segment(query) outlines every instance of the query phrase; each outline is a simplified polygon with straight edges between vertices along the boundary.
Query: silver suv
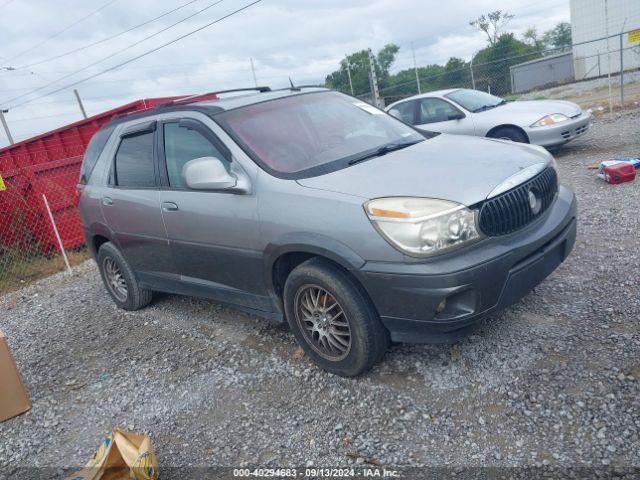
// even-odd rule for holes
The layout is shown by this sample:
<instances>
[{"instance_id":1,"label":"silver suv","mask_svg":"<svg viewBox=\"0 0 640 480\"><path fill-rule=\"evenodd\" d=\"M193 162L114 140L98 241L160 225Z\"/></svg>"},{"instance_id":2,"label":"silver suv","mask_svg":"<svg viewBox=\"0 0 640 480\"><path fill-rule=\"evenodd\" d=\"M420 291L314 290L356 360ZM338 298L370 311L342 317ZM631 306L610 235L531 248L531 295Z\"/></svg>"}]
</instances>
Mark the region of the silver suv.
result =
<instances>
[{"instance_id":1,"label":"silver suv","mask_svg":"<svg viewBox=\"0 0 640 480\"><path fill-rule=\"evenodd\" d=\"M559 186L552 156L542 148L498 140L424 133L355 98L321 88L295 88L273 91L265 87L251 93L204 101L195 98L169 103L148 111L116 118L95 134L85 155L80 180L80 210L87 242L97 262L108 292L119 307L132 311L150 304L153 291L208 297L264 317L287 322L304 351L322 368L342 376L357 376L381 359L391 342L453 342L468 332L481 318L517 301L553 271L570 253L576 236L576 203L572 191Z\"/></svg>"}]
</instances>

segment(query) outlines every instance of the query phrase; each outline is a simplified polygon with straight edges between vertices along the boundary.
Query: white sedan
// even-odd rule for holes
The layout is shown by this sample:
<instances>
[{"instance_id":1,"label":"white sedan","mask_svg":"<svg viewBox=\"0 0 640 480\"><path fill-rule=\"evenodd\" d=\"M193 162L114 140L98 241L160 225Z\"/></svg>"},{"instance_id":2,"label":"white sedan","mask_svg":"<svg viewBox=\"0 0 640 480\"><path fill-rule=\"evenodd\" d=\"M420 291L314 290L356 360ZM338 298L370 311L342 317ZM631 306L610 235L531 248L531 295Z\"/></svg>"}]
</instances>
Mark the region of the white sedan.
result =
<instances>
[{"instance_id":1,"label":"white sedan","mask_svg":"<svg viewBox=\"0 0 640 480\"><path fill-rule=\"evenodd\" d=\"M448 89L418 95L398 101L389 105L385 110L390 114L413 126L431 131L506 139L517 142L529 143L551 148L560 146L586 133L591 124L591 113L582 110L577 104L565 101L550 100L514 101L510 102L484 92L470 89Z\"/></svg>"}]
</instances>

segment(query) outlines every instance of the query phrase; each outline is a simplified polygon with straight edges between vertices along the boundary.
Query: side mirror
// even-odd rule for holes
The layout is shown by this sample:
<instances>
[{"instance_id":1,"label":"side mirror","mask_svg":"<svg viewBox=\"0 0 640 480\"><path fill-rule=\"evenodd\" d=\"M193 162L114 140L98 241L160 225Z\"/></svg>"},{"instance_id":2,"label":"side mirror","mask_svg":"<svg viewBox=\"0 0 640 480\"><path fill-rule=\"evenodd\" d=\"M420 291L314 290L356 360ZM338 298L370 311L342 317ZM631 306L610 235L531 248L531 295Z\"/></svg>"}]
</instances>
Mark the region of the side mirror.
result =
<instances>
[{"instance_id":1,"label":"side mirror","mask_svg":"<svg viewBox=\"0 0 640 480\"><path fill-rule=\"evenodd\" d=\"M401 114L400 114L399 110L395 109L390 109L388 113L392 116L398 119L402 120Z\"/></svg>"},{"instance_id":2,"label":"side mirror","mask_svg":"<svg viewBox=\"0 0 640 480\"><path fill-rule=\"evenodd\" d=\"M183 167L182 175L184 182L189 188L199 190L222 190L236 187L237 183L237 177L229 173L220 159L213 157L201 157L187 162Z\"/></svg>"},{"instance_id":3,"label":"side mirror","mask_svg":"<svg viewBox=\"0 0 640 480\"><path fill-rule=\"evenodd\" d=\"M456 113L449 113L448 115L448 119L451 120L460 120L466 117L465 116L463 113L459 112L454 112Z\"/></svg>"}]
</instances>

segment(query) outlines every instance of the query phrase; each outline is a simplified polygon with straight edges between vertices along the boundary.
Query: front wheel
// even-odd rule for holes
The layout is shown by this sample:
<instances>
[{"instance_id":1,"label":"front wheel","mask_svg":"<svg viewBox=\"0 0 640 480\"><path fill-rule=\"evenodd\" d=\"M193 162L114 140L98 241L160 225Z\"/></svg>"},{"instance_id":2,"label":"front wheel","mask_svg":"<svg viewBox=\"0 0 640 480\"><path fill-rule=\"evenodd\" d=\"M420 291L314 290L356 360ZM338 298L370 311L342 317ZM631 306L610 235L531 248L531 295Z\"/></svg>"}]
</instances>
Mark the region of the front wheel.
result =
<instances>
[{"instance_id":1,"label":"front wheel","mask_svg":"<svg viewBox=\"0 0 640 480\"><path fill-rule=\"evenodd\" d=\"M488 135L490 138L494 138L508 140L519 143L529 143L528 139L525 133L515 128L509 127L503 127L498 129Z\"/></svg>"},{"instance_id":2,"label":"front wheel","mask_svg":"<svg viewBox=\"0 0 640 480\"><path fill-rule=\"evenodd\" d=\"M306 261L294 269L286 280L284 291L284 301L287 320L298 342L313 361L325 370L338 375L348 377L356 376L368 370L384 356L389 344L389 333L382 324L370 300L352 277L334 265L321 259L316 258Z\"/></svg>"}]
</instances>

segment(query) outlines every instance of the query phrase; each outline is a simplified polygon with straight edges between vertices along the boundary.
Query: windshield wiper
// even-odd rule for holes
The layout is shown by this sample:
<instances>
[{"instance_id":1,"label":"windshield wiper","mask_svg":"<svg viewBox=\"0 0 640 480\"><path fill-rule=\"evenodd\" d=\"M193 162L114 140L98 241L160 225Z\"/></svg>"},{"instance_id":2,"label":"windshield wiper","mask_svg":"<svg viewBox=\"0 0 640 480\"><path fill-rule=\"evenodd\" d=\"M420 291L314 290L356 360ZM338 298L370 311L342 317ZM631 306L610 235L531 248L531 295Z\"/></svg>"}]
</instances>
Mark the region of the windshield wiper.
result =
<instances>
[{"instance_id":1,"label":"windshield wiper","mask_svg":"<svg viewBox=\"0 0 640 480\"><path fill-rule=\"evenodd\" d=\"M419 140L406 142L396 143L392 143L386 144L373 151L367 153L359 157L353 159L348 162L349 165L352 165L361 162L370 158L381 156L394 151L400 150L424 141L423 138Z\"/></svg>"},{"instance_id":2,"label":"windshield wiper","mask_svg":"<svg viewBox=\"0 0 640 480\"><path fill-rule=\"evenodd\" d=\"M502 101L496 104L490 104L484 105L472 111L475 113L481 112L487 110L506 104L507 102L506 100L502 100Z\"/></svg>"}]
</instances>

